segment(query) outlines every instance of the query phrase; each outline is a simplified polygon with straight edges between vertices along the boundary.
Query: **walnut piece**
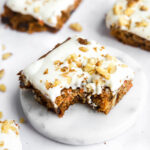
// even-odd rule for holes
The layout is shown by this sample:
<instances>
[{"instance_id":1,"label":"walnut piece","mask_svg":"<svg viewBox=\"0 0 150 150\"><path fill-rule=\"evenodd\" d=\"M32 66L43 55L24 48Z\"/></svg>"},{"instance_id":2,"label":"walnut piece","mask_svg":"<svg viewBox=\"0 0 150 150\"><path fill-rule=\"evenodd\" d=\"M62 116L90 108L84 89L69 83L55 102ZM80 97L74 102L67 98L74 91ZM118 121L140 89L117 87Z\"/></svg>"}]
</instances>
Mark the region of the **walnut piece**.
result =
<instances>
[{"instance_id":1,"label":"walnut piece","mask_svg":"<svg viewBox=\"0 0 150 150\"><path fill-rule=\"evenodd\" d=\"M5 73L4 69L1 69L0 72L0 79L2 79L4 75L4 71Z\"/></svg>"},{"instance_id":2,"label":"walnut piece","mask_svg":"<svg viewBox=\"0 0 150 150\"><path fill-rule=\"evenodd\" d=\"M7 52L9 53L4 53L2 56L2 60L6 60L7 59L11 56L12 56L12 53L11 53Z\"/></svg>"},{"instance_id":3,"label":"walnut piece","mask_svg":"<svg viewBox=\"0 0 150 150\"><path fill-rule=\"evenodd\" d=\"M79 50L83 52L87 52L88 50L88 48L84 47L79 47Z\"/></svg>"},{"instance_id":4,"label":"walnut piece","mask_svg":"<svg viewBox=\"0 0 150 150\"><path fill-rule=\"evenodd\" d=\"M147 27L148 26L148 22L144 20L143 20L139 22L134 23L136 24L136 27Z\"/></svg>"},{"instance_id":5,"label":"walnut piece","mask_svg":"<svg viewBox=\"0 0 150 150\"><path fill-rule=\"evenodd\" d=\"M113 8L113 13L116 15L120 15L122 12L122 6L120 5L115 5Z\"/></svg>"},{"instance_id":6,"label":"walnut piece","mask_svg":"<svg viewBox=\"0 0 150 150\"><path fill-rule=\"evenodd\" d=\"M96 70L98 73L99 74L105 78L105 79L109 80L110 78L110 74L107 72L108 71L100 67L96 67Z\"/></svg>"},{"instance_id":7,"label":"walnut piece","mask_svg":"<svg viewBox=\"0 0 150 150\"><path fill-rule=\"evenodd\" d=\"M0 91L2 92L6 92L6 86L4 84L0 84Z\"/></svg>"},{"instance_id":8,"label":"walnut piece","mask_svg":"<svg viewBox=\"0 0 150 150\"><path fill-rule=\"evenodd\" d=\"M78 23L72 23L71 25L70 23L70 27L69 25L70 29L71 29L75 31L80 32L83 30L82 26Z\"/></svg>"}]
</instances>

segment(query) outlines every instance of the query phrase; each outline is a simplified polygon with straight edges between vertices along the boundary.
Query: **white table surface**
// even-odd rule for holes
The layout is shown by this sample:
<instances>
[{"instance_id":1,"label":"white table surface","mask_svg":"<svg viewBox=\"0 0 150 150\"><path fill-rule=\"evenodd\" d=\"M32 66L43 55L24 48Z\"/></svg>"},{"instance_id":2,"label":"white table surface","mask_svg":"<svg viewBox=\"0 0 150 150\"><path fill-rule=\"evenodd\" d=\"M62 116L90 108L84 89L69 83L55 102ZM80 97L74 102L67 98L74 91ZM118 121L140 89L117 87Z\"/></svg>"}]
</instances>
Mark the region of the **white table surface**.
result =
<instances>
[{"instance_id":1,"label":"white table surface","mask_svg":"<svg viewBox=\"0 0 150 150\"><path fill-rule=\"evenodd\" d=\"M0 69L3 68L6 70L4 78L0 82L0 83L4 83L7 87L7 93L0 93L0 111L2 111L4 115L3 119L13 119L19 122L20 117L25 117L22 111L20 103L19 90L18 86L19 86L18 78L16 74L28 64L34 61L43 54L52 48L57 43L62 41L69 36L76 34L76 33L68 28L69 24L74 22L78 22L82 25L84 30L78 35L82 35L90 39L93 39L105 45L111 46L127 53L140 63L143 67L143 70L148 78L150 75L150 52L145 51L140 49L125 45L119 42L110 36L107 28L106 30L104 19L107 12L112 6L114 0L84 0L77 11L73 14L69 21L67 22L62 30L56 34L52 34L47 32L40 33L36 33L31 35L24 33L17 32L5 27L4 25L0 24L0 56L5 52L11 52L14 54L10 59L3 61L0 58ZM134 126L125 133L120 136L105 143L98 144L89 146L71 146L58 143L52 141L44 137L35 131L27 121L23 124L21 124L21 138L23 145L23 150L42 150L62 150L116 150L120 149L125 150L125 149L132 150L134 149L139 150L143 149L148 150L150 149L150 116L149 118L150 110L150 102L148 97L150 94L147 94L147 99L144 104L143 108ZM0 0L0 11L2 11L4 0ZM6 51L1 51L1 46L3 43L6 47ZM150 84L150 78L147 79L148 84ZM149 85L148 87L148 91L150 93Z\"/></svg>"}]
</instances>

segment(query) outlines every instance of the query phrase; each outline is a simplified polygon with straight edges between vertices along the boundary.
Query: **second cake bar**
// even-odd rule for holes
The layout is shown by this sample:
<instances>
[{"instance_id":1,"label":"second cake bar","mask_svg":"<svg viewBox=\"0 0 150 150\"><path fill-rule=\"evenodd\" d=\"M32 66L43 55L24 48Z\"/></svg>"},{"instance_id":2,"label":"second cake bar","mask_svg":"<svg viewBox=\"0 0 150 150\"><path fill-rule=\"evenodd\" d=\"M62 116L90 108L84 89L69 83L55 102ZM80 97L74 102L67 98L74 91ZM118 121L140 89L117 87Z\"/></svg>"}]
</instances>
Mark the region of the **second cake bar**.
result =
<instances>
[{"instance_id":1,"label":"second cake bar","mask_svg":"<svg viewBox=\"0 0 150 150\"><path fill-rule=\"evenodd\" d=\"M2 23L9 25L11 28L19 31L31 33L36 32L45 31L56 32L61 29L63 25L68 19L73 11L77 8L81 1L82 0L42 0L38 1L28 0L7 0L4 8L4 12L1 17L2 17Z\"/></svg>"}]
</instances>

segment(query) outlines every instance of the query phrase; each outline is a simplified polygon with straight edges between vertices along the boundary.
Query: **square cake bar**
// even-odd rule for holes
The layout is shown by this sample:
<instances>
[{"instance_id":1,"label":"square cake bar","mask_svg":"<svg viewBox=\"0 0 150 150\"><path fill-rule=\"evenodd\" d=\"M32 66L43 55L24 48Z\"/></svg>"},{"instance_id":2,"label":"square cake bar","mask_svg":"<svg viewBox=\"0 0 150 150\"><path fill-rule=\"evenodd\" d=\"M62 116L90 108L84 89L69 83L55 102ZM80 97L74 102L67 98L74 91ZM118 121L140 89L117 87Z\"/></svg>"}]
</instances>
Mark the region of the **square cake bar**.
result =
<instances>
[{"instance_id":1,"label":"square cake bar","mask_svg":"<svg viewBox=\"0 0 150 150\"><path fill-rule=\"evenodd\" d=\"M2 23L6 24L11 27L11 28L19 31L31 33L36 32L45 31L56 32L62 28L63 24L67 21L71 14L79 5L81 1L82 0L7 0L5 5L3 14L1 16Z\"/></svg>"},{"instance_id":2,"label":"square cake bar","mask_svg":"<svg viewBox=\"0 0 150 150\"><path fill-rule=\"evenodd\" d=\"M86 39L81 38L77 36L68 39L62 43L57 45L54 49L43 56L35 62L32 63L19 73L20 83L20 87L24 89L31 89L35 95L35 99L41 104L45 106L49 110L53 110L59 117L63 116L65 111L72 105L76 103L81 103L89 105L93 109L99 112L103 112L106 114L110 111L113 106L118 103L121 98L125 95L132 86L132 81L134 77L133 71L127 65L123 63L115 57L110 55L108 49L94 41L89 41Z\"/></svg>"},{"instance_id":3,"label":"square cake bar","mask_svg":"<svg viewBox=\"0 0 150 150\"><path fill-rule=\"evenodd\" d=\"M110 30L111 35L118 39L120 41L126 44L139 47L147 50L150 51L150 1L148 0L117 0L113 7L108 13L106 19L106 24L107 26Z\"/></svg>"}]
</instances>

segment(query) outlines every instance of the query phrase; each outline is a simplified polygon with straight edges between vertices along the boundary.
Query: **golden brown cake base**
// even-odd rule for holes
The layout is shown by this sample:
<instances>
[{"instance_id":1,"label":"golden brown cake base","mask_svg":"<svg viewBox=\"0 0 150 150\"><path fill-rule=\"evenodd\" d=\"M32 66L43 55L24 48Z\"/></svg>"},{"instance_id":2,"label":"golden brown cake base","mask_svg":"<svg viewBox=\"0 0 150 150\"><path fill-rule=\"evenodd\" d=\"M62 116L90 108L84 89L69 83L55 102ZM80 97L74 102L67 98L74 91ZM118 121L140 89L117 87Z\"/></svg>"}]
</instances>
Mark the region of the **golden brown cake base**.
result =
<instances>
[{"instance_id":1,"label":"golden brown cake base","mask_svg":"<svg viewBox=\"0 0 150 150\"><path fill-rule=\"evenodd\" d=\"M121 28L117 27L113 26L115 27L111 27L110 31L111 35L118 39L120 41L124 43L125 44L131 45L137 47L139 47L148 51L150 51L150 41L149 41L134 34L120 29Z\"/></svg>"},{"instance_id":2,"label":"golden brown cake base","mask_svg":"<svg viewBox=\"0 0 150 150\"><path fill-rule=\"evenodd\" d=\"M52 27L48 26L45 24L40 20L38 20L29 15L24 15L13 11L6 6L4 8L4 12L1 16L1 22L7 25L13 29L18 31L32 33L34 32L49 31L54 33L60 30L65 22L68 20L72 12L78 7L82 0L76 0L74 4L75 5L70 6L67 10L62 11L62 16L57 18L58 22L56 26L57 27Z\"/></svg>"},{"instance_id":3,"label":"golden brown cake base","mask_svg":"<svg viewBox=\"0 0 150 150\"><path fill-rule=\"evenodd\" d=\"M60 117L62 117L67 109L68 109L70 105L72 105L76 103L80 103L87 104L97 111L99 112L103 112L106 114L108 114L112 107L116 105L129 90L132 86L132 82L131 80L125 81L123 85L119 88L116 94L117 95L113 95L110 89L106 87L105 87L100 95L92 95L92 93L87 93L81 88L76 89L74 90L71 88L67 89L63 89L61 92L61 95L56 98L55 103L56 103L58 107L56 109L54 106L50 99L49 99L38 90L34 87L32 85L29 81L27 81L24 75L23 75L22 72L19 73L20 77L20 87L24 89L31 89L34 94L34 97L36 101L45 106L48 110L52 110L53 111ZM87 96L88 97L91 96L91 101L89 104ZM93 104L95 105L93 108Z\"/></svg>"}]
</instances>

